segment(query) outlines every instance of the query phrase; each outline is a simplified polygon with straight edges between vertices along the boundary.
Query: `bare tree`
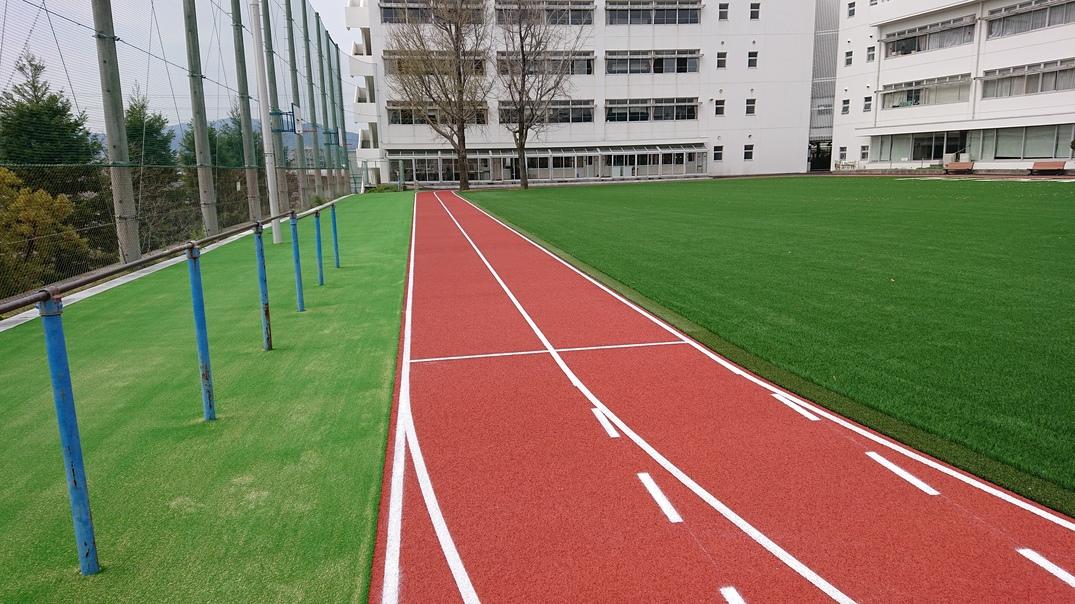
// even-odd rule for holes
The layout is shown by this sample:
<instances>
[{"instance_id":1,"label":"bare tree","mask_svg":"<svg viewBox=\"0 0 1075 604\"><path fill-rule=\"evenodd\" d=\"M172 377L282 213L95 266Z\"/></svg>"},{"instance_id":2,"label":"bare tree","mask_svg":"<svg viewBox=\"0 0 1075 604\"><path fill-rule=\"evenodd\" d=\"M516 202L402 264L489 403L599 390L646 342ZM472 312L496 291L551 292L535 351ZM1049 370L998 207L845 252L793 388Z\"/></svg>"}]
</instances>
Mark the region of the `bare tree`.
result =
<instances>
[{"instance_id":1,"label":"bare tree","mask_svg":"<svg viewBox=\"0 0 1075 604\"><path fill-rule=\"evenodd\" d=\"M570 107L553 109L553 102L558 99L565 100L570 88L575 56L583 41L583 28L567 26L567 10L559 10L548 7L541 1L514 0L515 2L497 6L497 21L500 28L502 49L497 52L497 79L506 97L500 102L508 104L501 113L501 124L511 132L516 150L521 189L529 188L526 161L526 145L531 138L548 125L551 111L570 111Z\"/></svg>"},{"instance_id":2,"label":"bare tree","mask_svg":"<svg viewBox=\"0 0 1075 604\"><path fill-rule=\"evenodd\" d=\"M422 3L396 9L396 23L390 26L386 44L386 75L396 108L407 115L406 123L426 123L452 146L458 159L457 169L460 188L466 191L469 187L466 141L467 126L487 123L486 108L490 85L485 69L489 43L489 23L486 0L427 0Z\"/></svg>"}]
</instances>

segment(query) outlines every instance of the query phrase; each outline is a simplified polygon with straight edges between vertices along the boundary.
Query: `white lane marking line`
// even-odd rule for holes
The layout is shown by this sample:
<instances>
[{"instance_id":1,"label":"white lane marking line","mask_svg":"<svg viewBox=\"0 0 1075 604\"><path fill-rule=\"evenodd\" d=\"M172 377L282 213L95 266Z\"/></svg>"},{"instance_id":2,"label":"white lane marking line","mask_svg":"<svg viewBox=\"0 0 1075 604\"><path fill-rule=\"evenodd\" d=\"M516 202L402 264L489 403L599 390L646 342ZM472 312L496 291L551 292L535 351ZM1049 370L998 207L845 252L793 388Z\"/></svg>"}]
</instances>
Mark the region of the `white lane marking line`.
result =
<instances>
[{"instance_id":1,"label":"white lane marking line","mask_svg":"<svg viewBox=\"0 0 1075 604\"><path fill-rule=\"evenodd\" d=\"M780 393L771 393L772 396L789 408L811 421L819 421L819 418L808 411L791 399Z\"/></svg>"},{"instance_id":2,"label":"white lane marking line","mask_svg":"<svg viewBox=\"0 0 1075 604\"><path fill-rule=\"evenodd\" d=\"M926 483L892 462L875 452L870 451L865 454L884 467L922 491L929 495L933 496L940 495L938 491Z\"/></svg>"},{"instance_id":3,"label":"white lane marking line","mask_svg":"<svg viewBox=\"0 0 1075 604\"><path fill-rule=\"evenodd\" d=\"M549 354L546 349L535 350L465 355L412 359L410 363L420 363L501 357L543 354ZM600 350L621 349L685 344L682 340L670 341L594 346L557 349L560 352L593 351Z\"/></svg>"},{"instance_id":4,"label":"white lane marking line","mask_svg":"<svg viewBox=\"0 0 1075 604\"><path fill-rule=\"evenodd\" d=\"M1035 564L1039 566L1065 583L1070 587L1075 588L1075 576L1050 561L1035 551L1028 548L1021 548L1016 551Z\"/></svg>"},{"instance_id":5,"label":"white lane marking line","mask_svg":"<svg viewBox=\"0 0 1075 604\"><path fill-rule=\"evenodd\" d=\"M549 341L467 233L440 199L438 194L434 193L441 205L482 261L535 334L551 354L554 360L568 379L586 398L592 405L600 409L617 428L674 477L725 518L778 559L831 598L842 604L854 604L853 600L790 554L723 503L666 458L635 432L590 391L573 372Z\"/></svg>"},{"instance_id":6,"label":"white lane marking line","mask_svg":"<svg viewBox=\"0 0 1075 604\"><path fill-rule=\"evenodd\" d=\"M414 426L410 408L410 366L416 229L417 219L417 196L416 192L412 213L412 229L404 323L404 332L399 401L397 413L389 509L388 534L382 594L382 604L396 604L399 599L400 577L400 562L403 492L406 450L409 446L413 463L425 503L441 547L464 602L478 602L478 598L449 532L438 504L421 451Z\"/></svg>"},{"instance_id":7,"label":"white lane marking line","mask_svg":"<svg viewBox=\"0 0 1075 604\"><path fill-rule=\"evenodd\" d=\"M615 429L608 419L599 408L594 407L591 410L610 438L619 438L620 434Z\"/></svg>"},{"instance_id":8,"label":"white lane marking line","mask_svg":"<svg viewBox=\"0 0 1075 604\"><path fill-rule=\"evenodd\" d=\"M650 495L655 501L671 523L681 523L683 519L652 478L648 473L643 472L636 474Z\"/></svg>"},{"instance_id":9,"label":"white lane marking line","mask_svg":"<svg viewBox=\"0 0 1075 604\"><path fill-rule=\"evenodd\" d=\"M726 586L719 589L722 596L728 604L746 604L746 602L738 592L734 586Z\"/></svg>"},{"instance_id":10,"label":"white lane marking line","mask_svg":"<svg viewBox=\"0 0 1075 604\"><path fill-rule=\"evenodd\" d=\"M931 468L1068 530L1075 532L1075 522L1062 518L1051 512L1016 497L976 478L953 469L895 442L881 437L825 409L792 396L773 385L743 370L687 336L673 327L601 283L461 196L455 195L476 210L563 265L606 293L697 350L733 373L740 375L771 392L783 394L809 410L865 438L921 463Z\"/></svg>"}]
</instances>

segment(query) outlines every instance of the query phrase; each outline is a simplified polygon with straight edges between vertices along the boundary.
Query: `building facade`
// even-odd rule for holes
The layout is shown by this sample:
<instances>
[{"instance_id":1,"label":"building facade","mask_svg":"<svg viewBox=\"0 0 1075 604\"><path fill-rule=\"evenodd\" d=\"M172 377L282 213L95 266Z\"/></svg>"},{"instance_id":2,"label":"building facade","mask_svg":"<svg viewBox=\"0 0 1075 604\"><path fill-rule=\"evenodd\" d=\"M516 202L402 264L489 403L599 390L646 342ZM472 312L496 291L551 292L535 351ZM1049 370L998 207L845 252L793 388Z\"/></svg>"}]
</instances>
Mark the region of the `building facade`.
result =
<instances>
[{"instance_id":1,"label":"building facade","mask_svg":"<svg viewBox=\"0 0 1075 604\"><path fill-rule=\"evenodd\" d=\"M1075 59L1075 2L994 0L967 2L933 0L771 0L704 3L698 0L544 0L548 17L582 32L583 48L573 56L570 91L550 112L547 126L529 143L527 170L532 180L646 179L803 172L812 169L908 168L962 159L1009 167L1041 157L1070 158L1071 125L1075 120L1075 95L1071 81ZM449 146L394 98L384 71L393 61L384 44L394 22L422 9L423 0L347 0L346 21L354 36L349 68L356 81L355 110L361 141L355 160L371 182L414 180L431 183L455 181L460 169ZM500 121L511 111L493 88L483 122L468 129L469 178L477 183L511 182L519 177L510 134ZM491 79L496 56L490 56L485 68ZM492 0L491 9L514 0Z\"/></svg>"}]
</instances>

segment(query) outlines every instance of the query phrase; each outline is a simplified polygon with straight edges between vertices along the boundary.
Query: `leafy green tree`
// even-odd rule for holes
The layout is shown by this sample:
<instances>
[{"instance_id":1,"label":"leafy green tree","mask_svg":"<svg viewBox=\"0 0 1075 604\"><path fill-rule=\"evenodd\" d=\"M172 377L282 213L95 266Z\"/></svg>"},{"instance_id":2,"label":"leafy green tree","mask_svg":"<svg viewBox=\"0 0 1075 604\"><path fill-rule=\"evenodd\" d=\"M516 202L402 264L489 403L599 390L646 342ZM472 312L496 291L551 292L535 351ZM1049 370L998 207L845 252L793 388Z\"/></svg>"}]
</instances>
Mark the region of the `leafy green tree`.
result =
<instances>
[{"instance_id":1,"label":"leafy green tree","mask_svg":"<svg viewBox=\"0 0 1075 604\"><path fill-rule=\"evenodd\" d=\"M137 86L128 100L125 118L130 160L133 165L132 178L140 225L141 246L143 250L158 249L190 237L192 230L198 223L197 202L184 195L181 186L176 152L172 148L175 134L169 127L168 119L161 113L150 111L148 97Z\"/></svg>"}]
</instances>

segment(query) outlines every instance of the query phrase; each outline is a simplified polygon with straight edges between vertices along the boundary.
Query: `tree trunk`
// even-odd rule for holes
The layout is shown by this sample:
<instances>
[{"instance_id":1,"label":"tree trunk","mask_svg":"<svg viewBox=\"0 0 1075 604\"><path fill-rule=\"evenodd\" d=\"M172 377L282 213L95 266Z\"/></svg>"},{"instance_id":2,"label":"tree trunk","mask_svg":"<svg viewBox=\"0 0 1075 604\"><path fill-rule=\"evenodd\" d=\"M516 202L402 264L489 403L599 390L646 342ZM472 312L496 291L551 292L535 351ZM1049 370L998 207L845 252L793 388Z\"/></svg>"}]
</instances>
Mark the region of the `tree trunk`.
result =
<instances>
[{"instance_id":1,"label":"tree trunk","mask_svg":"<svg viewBox=\"0 0 1075 604\"><path fill-rule=\"evenodd\" d=\"M461 191L469 190L469 173L467 159L465 124L457 125L457 167L459 178L459 187Z\"/></svg>"},{"instance_id":2,"label":"tree trunk","mask_svg":"<svg viewBox=\"0 0 1075 604\"><path fill-rule=\"evenodd\" d=\"M524 190L528 189L528 172L526 160L525 142L520 141L517 145L517 159L520 178L520 188Z\"/></svg>"}]
</instances>

